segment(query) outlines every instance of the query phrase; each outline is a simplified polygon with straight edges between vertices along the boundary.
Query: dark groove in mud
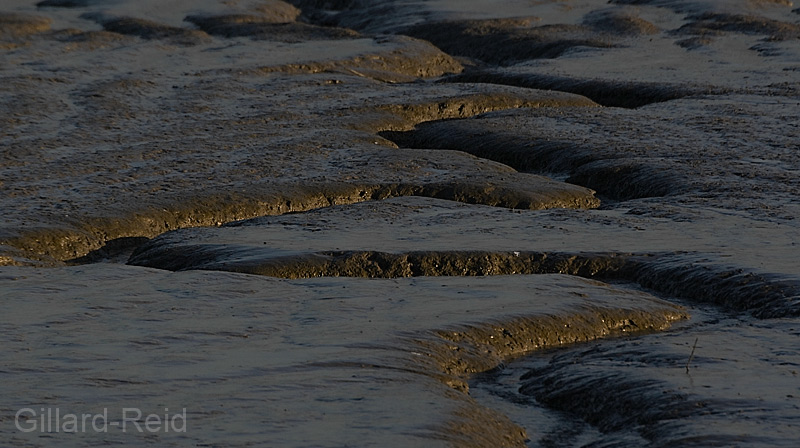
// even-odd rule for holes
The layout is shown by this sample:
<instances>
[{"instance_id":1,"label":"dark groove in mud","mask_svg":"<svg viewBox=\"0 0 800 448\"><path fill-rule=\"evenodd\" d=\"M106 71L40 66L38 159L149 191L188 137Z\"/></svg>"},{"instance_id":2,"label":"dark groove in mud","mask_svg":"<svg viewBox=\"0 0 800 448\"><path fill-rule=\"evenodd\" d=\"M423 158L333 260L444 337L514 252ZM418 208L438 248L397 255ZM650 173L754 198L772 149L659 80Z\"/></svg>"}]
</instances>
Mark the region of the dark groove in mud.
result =
<instances>
[{"instance_id":1,"label":"dark groove in mud","mask_svg":"<svg viewBox=\"0 0 800 448\"><path fill-rule=\"evenodd\" d=\"M685 254L634 254L600 253L452 251L416 251L401 253L370 251L333 251L280 255L268 249L227 245L162 245L157 238L135 250L128 264L178 271L195 269L228 271L284 278L347 277L388 278L423 276L468 276L549 274L558 273L598 279L631 281L663 294L750 312L758 318L800 316L800 282L770 275L705 263L702 259Z\"/></svg>"},{"instance_id":2,"label":"dark groove in mud","mask_svg":"<svg viewBox=\"0 0 800 448\"><path fill-rule=\"evenodd\" d=\"M38 7L51 7L70 8L74 8L85 7L89 5L89 0L42 0L35 5Z\"/></svg>"},{"instance_id":3,"label":"dark groove in mud","mask_svg":"<svg viewBox=\"0 0 800 448\"><path fill-rule=\"evenodd\" d=\"M528 73L522 74L509 73L504 71L487 69L488 70L468 70L461 74L446 77L440 82L463 82L497 84L538 89L562 91L582 95L606 107L637 108L650 104L669 101L686 97L704 94L721 94L726 92L722 89L707 87L694 87L674 84L596 79L584 79L560 76Z\"/></svg>"},{"instance_id":4,"label":"dark groove in mud","mask_svg":"<svg viewBox=\"0 0 800 448\"><path fill-rule=\"evenodd\" d=\"M137 36L143 39L149 40L156 39L169 39L182 44L189 45L194 45L208 40L209 36L205 32L201 31L171 26L144 19L129 17L107 17L98 13L86 13L80 17L89 20L93 20L103 26L104 30L115 33L126 35Z\"/></svg>"},{"instance_id":5,"label":"dark groove in mud","mask_svg":"<svg viewBox=\"0 0 800 448\"><path fill-rule=\"evenodd\" d=\"M595 153L590 146L585 147L569 141L539 140L521 140L518 136L499 134L474 136L427 126L436 124L432 122L420 125L414 130L402 132L388 131L377 133L403 148L460 150L478 157L505 164L521 172L538 173L561 173L567 175L566 182L592 189L608 199L619 201L642 198L666 196L681 193L686 188L675 177L655 167L621 158L609 158Z\"/></svg>"},{"instance_id":6,"label":"dark groove in mud","mask_svg":"<svg viewBox=\"0 0 800 448\"><path fill-rule=\"evenodd\" d=\"M255 40L261 39L268 40L272 39L293 41L358 38L362 36L358 33L349 29L324 27L296 22L287 18L283 20L260 16L239 14L240 15L206 16L194 15L185 17L185 20L194 24L208 34L227 38L242 37L248 37Z\"/></svg>"},{"instance_id":7,"label":"dark groove in mud","mask_svg":"<svg viewBox=\"0 0 800 448\"><path fill-rule=\"evenodd\" d=\"M635 340L595 343L536 355L506 374L515 379L496 386L518 400L530 399L550 409L570 414L592 425L597 432L592 439L597 446L778 446L793 447L796 443L796 432L781 430L797 416L792 393L796 384L796 371L788 374L784 366L796 364L796 351L773 348L776 340L785 340L786 335L774 336L793 328L793 320L753 322L748 319L699 319L703 321L683 330L657 335L646 335ZM690 370L682 368L696 348L698 338L703 349ZM724 376L724 382L709 382L708 377ZM765 431L751 433L746 427L770 428ZM761 344L769 346L764 352L755 355ZM764 328L774 331L770 337L763 334ZM719 389L735 390L730 396Z\"/></svg>"},{"instance_id":8,"label":"dark groove in mud","mask_svg":"<svg viewBox=\"0 0 800 448\"><path fill-rule=\"evenodd\" d=\"M470 57L491 64L505 66L532 59L550 59L557 58L577 47L600 48L613 48L615 45L611 36L598 32L594 28L582 25L547 25L529 28L509 28L503 20L473 21L468 20L425 24L404 29L399 32L413 37L429 41L447 53L456 56Z\"/></svg>"},{"instance_id":9,"label":"dark groove in mud","mask_svg":"<svg viewBox=\"0 0 800 448\"><path fill-rule=\"evenodd\" d=\"M576 378L546 377L547 368L530 372L522 377L525 382L520 389L521 394L534 396L539 402L551 408L579 415L593 426L597 427L603 432L617 431L625 427L656 422L667 417L675 418L686 417L699 411L696 403L687 402L682 395L674 391L670 394L666 390L658 399L642 400L640 396L649 396L648 392L659 388L661 384L653 380L631 380L629 375L621 374L583 381L581 387L569 387L568 383L576 381ZM611 382L615 384L614 390L626 390L624 394L609 393L600 399L594 391L605 388L601 384ZM587 407L587 401L592 404Z\"/></svg>"},{"instance_id":10,"label":"dark groove in mud","mask_svg":"<svg viewBox=\"0 0 800 448\"><path fill-rule=\"evenodd\" d=\"M150 240L146 237L120 237L108 241L101 247L91 251L85 255L71 260L67 260L66 263L72 265L77 265L94 263L106 260L115 259L122 257L128 258L134 250Z\"/></svg>"},{"instance_id":11,"label":"dark groove in mud","mask_svg":"<svg viewBox=\"0 0 800 448\"><path fill-rule=\"evenodd\" d=\"M459 182L446 182L423 184L358 184L339 182L325 184L285 185L275 192L251 190L247 196L236 194L213 196L186 197L179 204L167 203L147 209L141 209L124 218L88 218L77 227L27 229L16 234L0 235L0 247L12 256L0 259L0 265L28 264L39 265L53 265L62 262L77 264L96 261L105 257L103 247L111 241L141 241L136 238L151 238L173 229L221 225L230 222L249 218L310 210L340 204L350 204L364 201L406 196L430 197L467 203L519 209L538 209L555 207L574 208L595 208L600 202L587 190L570 186L553 190L546 188L544 184L527 188L500 181L488 184L483 180L477 181L466 180Z\"/></svg>"}]
</instances>

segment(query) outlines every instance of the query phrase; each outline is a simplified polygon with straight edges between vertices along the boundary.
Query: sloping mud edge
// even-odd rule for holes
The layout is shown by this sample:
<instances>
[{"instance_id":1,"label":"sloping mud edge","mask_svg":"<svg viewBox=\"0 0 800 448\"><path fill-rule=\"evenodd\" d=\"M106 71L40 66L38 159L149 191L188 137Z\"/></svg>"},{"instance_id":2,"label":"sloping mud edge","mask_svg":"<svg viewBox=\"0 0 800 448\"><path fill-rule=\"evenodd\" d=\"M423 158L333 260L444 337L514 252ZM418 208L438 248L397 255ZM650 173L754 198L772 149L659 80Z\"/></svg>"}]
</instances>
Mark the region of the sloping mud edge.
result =
<instances>
[{"instance_id":1,"label":"sloping mud edge","mask_svg":"<svg viewBox=\"0 0 800 448\"><path fill-rule=\"evenodd\" d=\"M307 211L323 207L404 196L419 196L501 207L526 209L565 208L594 208L599 204L591 190L566 184L556 190L542 186L540 191L530 189L490 188L471 182L442 181L429 183L361 183L331 182L319 184L253 186L250 192L188 195L151 204L133 202L129 210L104 212L108 217L88 217L65 222L57 221L0 235L0 265L56 266L65 263L78 264L93 261L108 248L107 244L118 240L141 244L144 238L152 238L170 230L204 226L218 226L226 223L255 217Z\"/></svg>"},{"instance_id":2,"label":"sloping mud edge","mask_svg":"<svg viewBox=\"0 0 800 448\"><path fill-rule=\"evenodd\" d=\"M180 246L161 245L155 240L152 245L145 244L130 257L129 264L176 271L194 269L228 271L282 278L345 277L392 278L426 276L476 276L521 274L525 275L560 273L594 279L633 282L664 295L682 298L700 303L710 303L734 310L748 312L759 319L800 315L800 280L711 262L699 254L687 253L657 253L653 254L513 251L416 251L401 253L373 251L329 251L277 256L269 250L249 247L208 245Z\"/></svg>"},{"instance_id":3,"label":"sloping mud edge","mask_svg":"<svg viewBox=\"0 0 800 448\"><path fill-rule=\"evenodd\" d=\"M688 318L688 314L680 308L664 303L665 305L638 309L587 306L577 312L560 315L526 316L484 324L434 331L420 337L409 336L406 341L411 348L409 358L413 368L418 369L420 365L434 377L456 391L451 397L462 403L446 424L431 429L430 437L446 440L456 447L483 447L487 446L508 447L524 446L527 438L525 429L514 423L504 414L486 407L469 397L467 381L472 375L490 370L514 359L538 350L626 334L646 333L666 330L675 321Z\"/></svg>"}]
</instances>

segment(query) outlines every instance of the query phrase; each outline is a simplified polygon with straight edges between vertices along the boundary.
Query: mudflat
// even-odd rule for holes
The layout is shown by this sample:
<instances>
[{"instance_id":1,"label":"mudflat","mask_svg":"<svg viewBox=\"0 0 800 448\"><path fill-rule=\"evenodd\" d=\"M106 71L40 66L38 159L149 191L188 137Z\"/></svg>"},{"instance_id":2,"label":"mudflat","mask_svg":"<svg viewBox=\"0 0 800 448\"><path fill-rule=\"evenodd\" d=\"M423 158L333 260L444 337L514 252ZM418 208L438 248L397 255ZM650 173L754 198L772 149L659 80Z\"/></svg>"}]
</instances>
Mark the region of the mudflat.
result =
<instances>
[{"instance_id":1,"label":"mudflat","mask_svg":"<svg viewBox=\"0 0 800 448\"><path fill-rule=\"evenodd\" d=\"M800 219L800 10L787 1L655 0L482 1L286 1L274 0L173 2L113 0L9 1L0 8L0 284L2 376L0 436L14 446L90 446L111 444L177 446L794 446L798 437L800 343Z\"/></svg>"}]
</instances>

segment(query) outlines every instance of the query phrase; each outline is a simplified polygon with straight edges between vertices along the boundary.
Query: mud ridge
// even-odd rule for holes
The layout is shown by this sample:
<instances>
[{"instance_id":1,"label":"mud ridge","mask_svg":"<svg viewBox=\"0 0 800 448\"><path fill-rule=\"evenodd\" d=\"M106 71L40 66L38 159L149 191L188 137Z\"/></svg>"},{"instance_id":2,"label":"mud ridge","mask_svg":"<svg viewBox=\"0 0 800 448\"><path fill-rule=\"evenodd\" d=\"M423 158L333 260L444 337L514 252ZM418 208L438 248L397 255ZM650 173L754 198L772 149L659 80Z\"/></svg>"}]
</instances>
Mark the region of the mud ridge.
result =
<instances>
[{"instance_id":1,"label":"mud ridge","mask_svg":"<svg viewBox=\"0 0 800 448\"><path fill-rule=\"evenodd\" d=\"M84 258L88 253L101 249L111 240L130 238L151 238L173 229L221 225L225 223L261 216L268 216L309 210L335 205L405 196L420 196L508 208L537 209L553 207L582 208L596 207L598 202L589 191L579 187L548 191L543 188L521 188L519 183L498 181L493 182L464 180L460 182L448 182L413 184L392 183L382 184L352 184L343 182L322 184L284 185L260 191L253 190L250 194L199 195L192 197L184 197L181 201L148 207L144 205L140 209L115 218L90 217L74 222L69 226L30 228L0 236L0 245L13 248L5 259L0 259L0 264L13 265L56 265L62 262L78 263L95 260L94 254Z\"/></svg>"},{"instance_id":2,"label":"mud ridge","mask_svg":"<svg viewBox=\"0 0 800 448\"><path fill-rule=\"evenodd\" d=\"M395 51L366 54L343 60L319 61L263 66L252 68L213 69L212 73L228 73L265 75L275 73L294 74L332 72L363 77L390 83L399 83L412 82L422 78L429 78L461 72L464 67L456 60L425 41L404 36L385 36L378 40L380 44L399 46ZM349 34L346 39L354 39Z\"/></svg>"},{"instance_id":3,"label":"mud ridge","mask_svg":"<svg viewBox=\"0 0 800 448\"><path fill-rule=\"evenodd\" d=\"M540 140L521 139L514 135L479 133L462 133L460 128L449 128L446 122L429 122L421 125L410 131L385 131L378 134L402 147L407 148L460 150L478 157L502 163L522 172L545 173L564 173L568 176L566 182L589 188L612 200L625 200L650 197L660 197L680 193L687 187L675 176L647 162L606 156L597 153L589 146L582 146L570 141L560 141L547 138Z\"/></svg>"},{"instance_id":4,"label":"mud ridge","mask_svg":"<svg viewBox=\"0 0 800 448\"><path fill-rule=\"evenodd\" d=\"M414 355L411 368L415 370L423 363L425 375L431 375L448 386L465 394L469 392L468 380L476 374L488 371L535 351L627 334L642 334L666 330L676 321L689 318L684 310L666 304L662 307L646 309L586 306L583 311L563 314L522 316L485 323L431 331L425 336L408 336L404 343ZM503 446L525 446L526 431L512 422L503 414L476 403L466 395L471 404L465 407L465 412L455 412L451 421L438 430L449 441L460 447Z\"/></svg>"},{"instance_id":5,"label":"mud ridge","mask_svg":"<svg viewBox=\"0 0 800 448\"><path fill-rule=\"evenodd\" d=\"M52 19L35 15L14 13L0 12L0 40L9 40L26 37L32 35L45 32L51 30Z\"/></svg>"},{"instance_id":6,"label":"mud ridge","mask_svg":"<svg viewBox=\"0 0 800 448\"><path fill-rule=\"evenodd\" d=\"M800 315L800 281L713 264L687 254L650 254L580 253L514 251L510 252L472 251L415 251L400 253L373 251L326 251L285 255L272 249L247 246L206 244L196 245L172 245L163 243L163 238L156 238L138 248L130 257L128 264L176 271L194 269L227 271L283 278L346 277L389 278L428 276L473 276L549 274L558 273L605 280L634 282L662 294L749 312L759 319Z\"/></svg>"},{"instance_id":7,"label":"mud ridge","mask_svg":"<svg viewBox=\"0 0 800 448\"><path fill-rule=\"evenodd\" d=\"M587 107L598 107L598 104L583 96L553 91L517 89L507 91L500 90L492 92L472 94L440 99L436 101L382 105L365 109L365 115L376 112L383 113L387 118L373 122L366 121L362 118L353 127L364 131L373 132L398 144L403 141L403 134L396 131L409 131L421 123L445 120L470 118L487 112L526 108Z\"/></svg>"},{"instance_id":8,"label":"mud ridge","mask_svg":"<svg viewBox=\"0 0 800 448\"><path fill-rule=\"evenodd\" d=\"M534 351L595 340L601 338L627 333L664 331L675 321L688 318L688 314L682 308L666 305L655 310L635 309L621 309L587 306L583 312L544 316L536 315L516 317L492 322L432 331L428 338L410 339L414 350L426 349L430 358L427 362L433 362L438 370L445 374L444 381L453 388L468 392L469 386L464 382L474 374L488 371Z\"/></svg>"}]
</instances>

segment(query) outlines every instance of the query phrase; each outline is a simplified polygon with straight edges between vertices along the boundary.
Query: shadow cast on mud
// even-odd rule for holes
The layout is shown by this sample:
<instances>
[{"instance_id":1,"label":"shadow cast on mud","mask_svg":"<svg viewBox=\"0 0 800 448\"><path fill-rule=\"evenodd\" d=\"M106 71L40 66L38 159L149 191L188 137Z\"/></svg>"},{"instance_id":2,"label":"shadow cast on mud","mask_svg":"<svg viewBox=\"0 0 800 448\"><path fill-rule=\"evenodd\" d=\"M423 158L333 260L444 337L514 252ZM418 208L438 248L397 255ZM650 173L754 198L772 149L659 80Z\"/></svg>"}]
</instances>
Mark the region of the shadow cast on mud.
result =
<instances>
[{"instance_id":1,"label":"shadow cast on mud","mask_svg":"<svg viewBox=\"0 0 800 448\"><path fill-rule=\"evenodd\" d=\"M163 245L156 239L135 250L128 264L176 271L198 269L236 272L284 278L342 277L390 278L427 276L474 276L560 273L595 279L633 282L664 295L683 298L702 303L711 303L739 311L746 311L759 318L800 316L800 281L712 263L696 254L677 253L649 254L537 252L441 251L416 251L401 253L373 251L329 251L280 255L271 250L231 245Z\"/></svg>"}]
</instances>

